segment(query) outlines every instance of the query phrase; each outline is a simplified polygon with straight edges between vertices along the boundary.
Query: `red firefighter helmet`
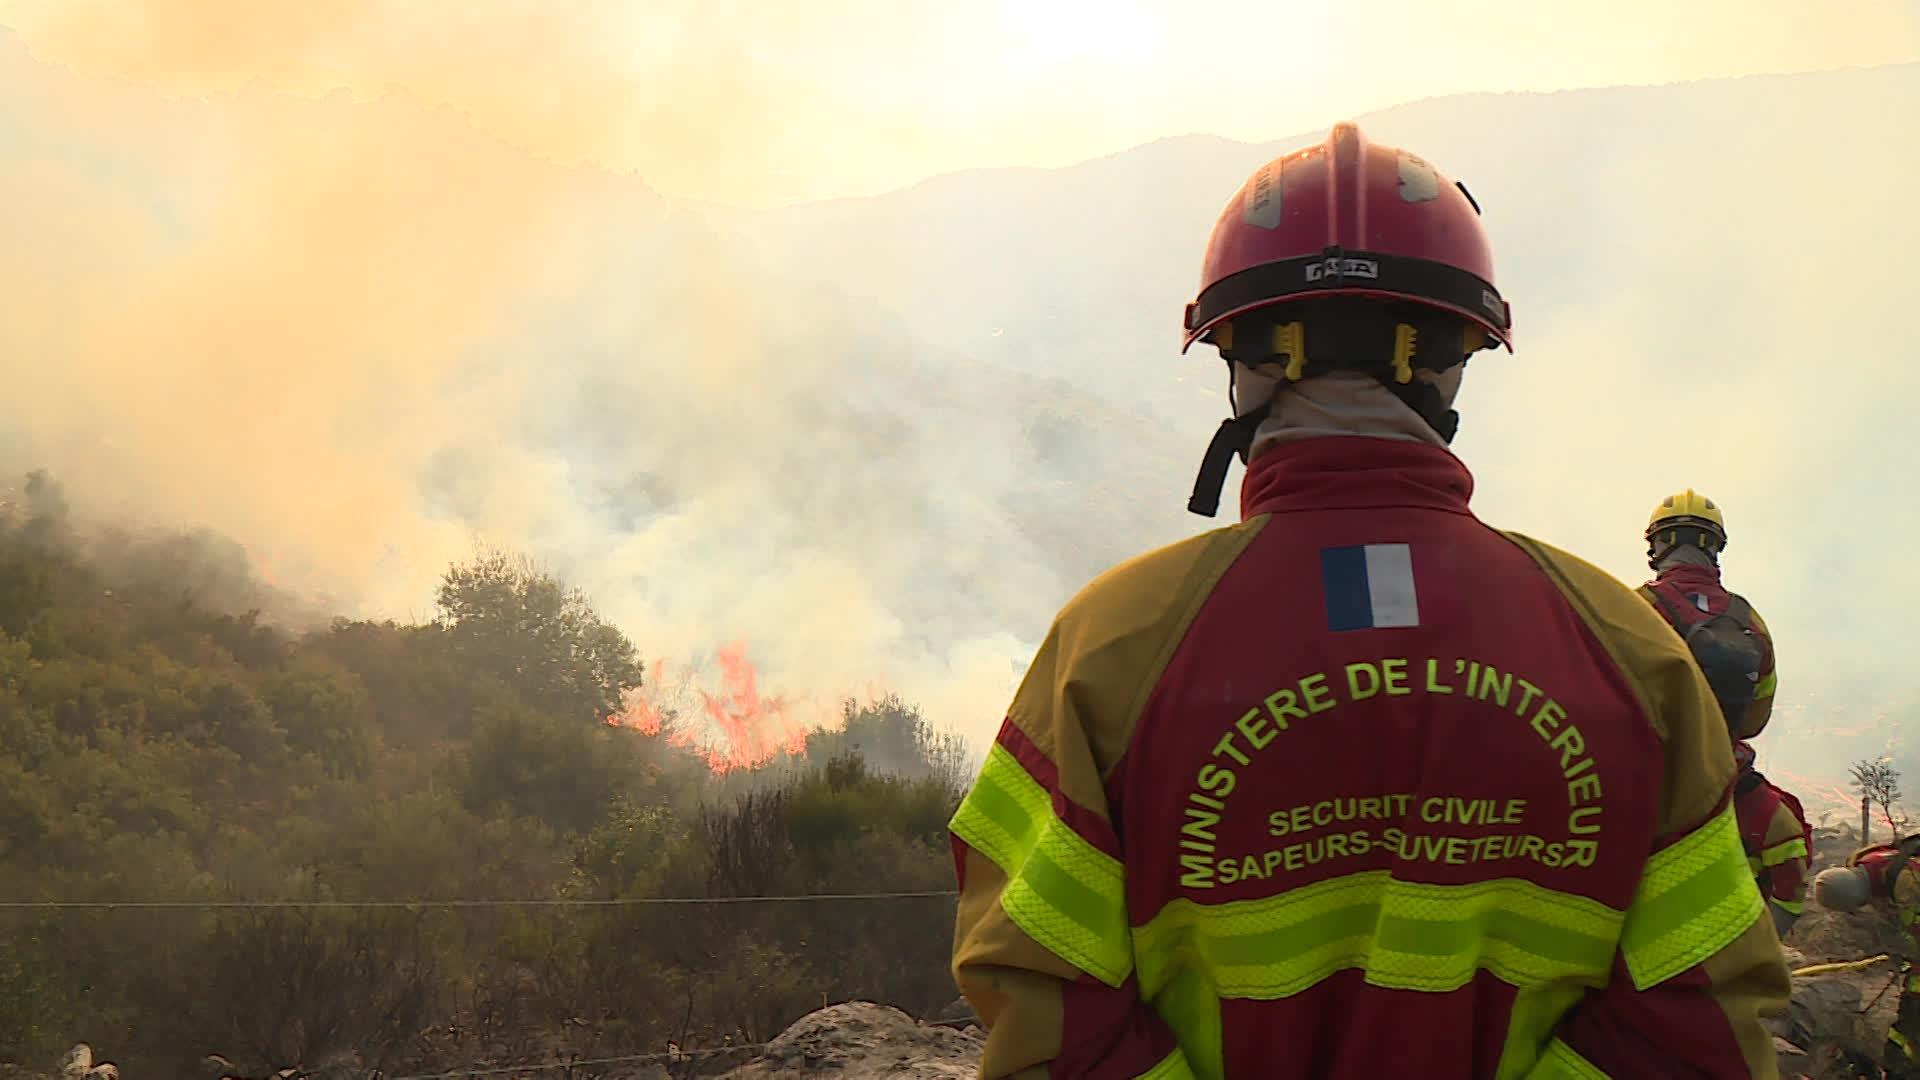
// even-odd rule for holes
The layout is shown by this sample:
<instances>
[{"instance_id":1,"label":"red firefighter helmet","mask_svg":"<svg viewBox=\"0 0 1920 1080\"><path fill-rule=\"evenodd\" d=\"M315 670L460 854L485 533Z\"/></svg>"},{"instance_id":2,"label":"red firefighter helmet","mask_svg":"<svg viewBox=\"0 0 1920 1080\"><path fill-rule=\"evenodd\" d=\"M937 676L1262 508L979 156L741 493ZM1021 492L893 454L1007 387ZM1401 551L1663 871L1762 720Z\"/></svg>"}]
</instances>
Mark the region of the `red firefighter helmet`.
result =
<instances>
[{"instance_id":1,"label":"red firefighter helmet","mask_svg":"<svg viewBox=\"0 0 1920 1080\"><path fill-rule=\"evenodd\" d=\"M1448 181L1434 166L1408 151L1367 141L1355 124L1341 122L1324 141L1275 159L1253 174L1226 206L1212 233L1204 259L1199 297L1187 305L1182 352L1236 316L1287 302L1342 295L1406 301L1462 316L1511 351L1511 308L1495 288L1491 253L1476 204L1463 186Z\"/></svg>"}]
</instances>

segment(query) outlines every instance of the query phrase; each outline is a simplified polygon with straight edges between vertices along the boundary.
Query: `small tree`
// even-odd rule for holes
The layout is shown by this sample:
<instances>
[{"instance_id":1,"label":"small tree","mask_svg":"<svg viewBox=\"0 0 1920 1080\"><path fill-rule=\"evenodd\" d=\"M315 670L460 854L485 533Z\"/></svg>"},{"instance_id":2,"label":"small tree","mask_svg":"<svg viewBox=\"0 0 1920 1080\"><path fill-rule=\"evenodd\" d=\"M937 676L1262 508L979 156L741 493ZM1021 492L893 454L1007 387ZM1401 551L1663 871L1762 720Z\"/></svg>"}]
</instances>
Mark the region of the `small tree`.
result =
<instances>
[{"instance_id":1,"label":"small tree","mask_svg":"<svg viewBox=\"0 0 1920 1080\"><path fill-rule=\"evenodd\" d=\"M917 706L907 703L895 692L862 705L850 698L842 701L842 727L836 731L816 730L806 736L806 758L822 765L855 752L873 772L911 779L935 778L963 790L970 778L964 741L955 733L936 730Z\"/></svg>"},{"instance_id":2,"label":"small tree","mask_svg":"<svg viewBox=\"0 0 1920 1080\"><path fill-rule=\"evenodd\" d=\"M1868 761L1863 759L1852 764L1850 768L1854 789L1866 801L1878 806L1895 840L1899 839L1909 822L1909 817L1900 804L1903 798L1899 785L1899 772L1888 760ZM1870 839L1863 835L1862 844Z\"/></svg>"},{"instance_id":3,"label":"small tree","mask_svg":"<svg viewBox=\"0 0 1920 1080\"><path fill-rule=\"evenodd\" d=\"M619 711L624 692L642 684L642 667L632 643L616 628L602 620L583 593L543 571L526 558L489 551L468 565L452 567L443 577L437 602L456 654L509 684L528 704L546 713L592 722Z\"/></svg>"},{"instance_id":4,"label":"small tree","mask_svg":"<svg viewBox=\"0 0 1920 1080\"><path fill-rule=\"evenodd\" d=\"M72 532L69 520L69 507L63 486L41 468L27 474L25 493L29 513L19 535L29 548L42 553L55 553L66 549L72 544Z\"/></svg>"}]
</instances>

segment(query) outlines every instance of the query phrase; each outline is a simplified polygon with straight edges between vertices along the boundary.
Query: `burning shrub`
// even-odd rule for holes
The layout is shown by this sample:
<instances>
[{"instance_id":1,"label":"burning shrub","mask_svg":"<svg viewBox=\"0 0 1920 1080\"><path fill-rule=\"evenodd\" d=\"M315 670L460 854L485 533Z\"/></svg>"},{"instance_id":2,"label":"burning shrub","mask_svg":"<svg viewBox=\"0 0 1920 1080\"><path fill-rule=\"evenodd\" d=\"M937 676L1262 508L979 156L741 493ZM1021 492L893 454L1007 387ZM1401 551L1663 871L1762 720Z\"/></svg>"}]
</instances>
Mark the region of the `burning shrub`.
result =
<instances>
[{"instance_id":1,"label":"burning shrub","mask_svg":"<svg viewBox=\"0 0 1920 1080\"><path fill-rule=\"evenodd\" d=\"M698 673L690 668L671 675L661 660L653 665L650 693L633 687L623 694L620 709L608 715L607 724L664 739L668 745L697 753L715 775L760 769L783 756L790 758L804 753L809 739L806 724L791 714L788 702L779 697L763 697L758 690L758 675L747 656L745 642L735 642L717 649L713 656L720 669L723 687L716 691L698 685Z\"/></svg>"},{"instance_id":2,"label":"burning shrub","mask_svg":"<svg viewBox=\"0 0 1920 1080\"><path fill-rule=\"evenodd\" d=\"M932 734L918 710L894 697L841 707L837 730L808 737L802 710L762 686L741 642L716 649L702 683L661 673L643 695L632 647L575 592L523 562L492 555L443 579L441 622L415 626L342 620L303 636L209 609L156 581L126 589L60 548L28 544L0 535L0 615L31 634L0 637L0 875L5 897L113 901L307 897L350 900L755 896L951 888L945 826L965 778L954 742ZM354 1050L397 1071L428 1071L456 1060L524 1060L564 1052L620 1054L767 1036L828 1000L857 996L930 1012L953 998L945 962L952 901L941 898L578 908L491 906L446 911L279 909L240 914L186 908L8 914L0 923L0 1057L45 1057L80 1037L109 1050L130 1075L179 1075L210 1050L262 1072Z\"/></svg>"}]
</instances>

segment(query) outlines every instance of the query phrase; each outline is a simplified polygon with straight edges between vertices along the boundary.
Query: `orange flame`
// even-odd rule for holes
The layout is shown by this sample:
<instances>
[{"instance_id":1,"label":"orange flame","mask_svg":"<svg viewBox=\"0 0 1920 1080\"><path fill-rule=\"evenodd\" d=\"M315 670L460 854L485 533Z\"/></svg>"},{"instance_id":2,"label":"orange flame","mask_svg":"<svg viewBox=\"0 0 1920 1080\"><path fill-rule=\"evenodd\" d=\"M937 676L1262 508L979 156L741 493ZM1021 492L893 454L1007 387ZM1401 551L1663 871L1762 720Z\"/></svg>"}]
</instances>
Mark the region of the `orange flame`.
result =
<instances>
[{"instance_id":1,"label":"orange flame","mask_svg":"<svg viewBox=\"0 0 1920 1080\"><path fill-rule=\"evenodd\" d=\"M770 761L780 752L795 756L805 750L806 728L789 717L787 704L782 698L761 698L757 691L755 671L745 655L745 643L739 641L716 651L727 687L725 697L700 692L708 716L725 735L724 747L708 749L709 763L716 773L738 768L749 768Z\"/></svg>"},{"instance_id":2,"label":"orange flame","mask_svg":"<svg viewBox=\"0 0 1920 1080\"><path fill-rule=\"evenodd\" d=\"M1858 815L1859 797L1828 779L1815 779L1781 768L1770 768L1763 771L1774 781L1795 794L1801 801L1805 810L1813 817L1818 817L1821 812ZM1843 820L1852 821L1853 817L1843 817Z\"/></svg>"},{"instance_id":3,"label":"orange flame","mask_svg":"<svg viewBox=\"0 0 1920 1080\"><path fill-rule=\"evenodd\" d=\"M696 752L715 774L759 767L782 755L803 754L809 726L792 715L792 706L785 698L760 696L757 673L747 656L745 642L737 641L714 651L724 687L718 692L691 685L695 674L690 670L681 674L677 694L664 661L656 660L650 670L651 695L644 690L628 691L621 711L606 718L608 724L656 737L664 733L669 744ZM671 709L672 696L690 703L697 696L699 709Z\"/></svg>"},{"instance_id":4,"label":"orange flame","mask_svg":"<svg viewBox=\"0 0 1920 1080\"><path fill-rule=\"evenodd\" d=\"M248 560L255 577L269 586L276 588L282 587L281 581L275 570L275 552L243 544L242 549Z\"/></svg>"},{"instance_id":5,"label":"orange flame","mask_svg":"<svg viewBox=\"0 0 1920 1080\"><path fill-rule=\"evenodd\" d=\"M629 728L649 737L658 737L664 726L665 718L660 707L645 698L636 690L631 690L624 695L621 712L606 717L606 723L610 726ZM648 673L649 685L660 686L665 682L665 661L656 660Z\"/></svg>"}]
</instances>

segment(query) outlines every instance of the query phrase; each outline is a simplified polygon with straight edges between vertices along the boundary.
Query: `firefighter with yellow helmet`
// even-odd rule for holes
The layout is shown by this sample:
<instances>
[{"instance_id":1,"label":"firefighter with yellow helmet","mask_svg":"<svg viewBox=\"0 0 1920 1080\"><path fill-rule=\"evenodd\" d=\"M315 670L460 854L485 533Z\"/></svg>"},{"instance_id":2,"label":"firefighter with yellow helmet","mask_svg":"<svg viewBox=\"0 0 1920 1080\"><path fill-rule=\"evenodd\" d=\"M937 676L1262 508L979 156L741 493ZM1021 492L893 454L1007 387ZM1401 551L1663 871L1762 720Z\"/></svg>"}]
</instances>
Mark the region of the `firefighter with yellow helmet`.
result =
<instances>
[{"instance_id":1,"label":"firefighter with yellow helmet","mask_svg":"<svg viewBox=\"0 0 1920 1080\"><path fill-rule=\"evenodd\" d=\"M1690 488L1662 499L1651 513L1645 532L1649 563L1657 575L1639 590L1687 642L1722 707L1738 770L1734 793L1735 811L1750 867L1779 933L1784 937L1803 910L1811 848L1811 832L1799 800L1755 769L1756 753L1749 740L1763 732L1769 720L1777 681L1773 646L1767 627L1745 598L1724 588L1718 559L1728 543L1724 511L1714 500Z\"/></svg>"},{"instance_id":2,"label":"firefighter with yellow helmet","mask_svg":"<svg viewBox=\"0 0 1920 1080\"><path fill-rule=\"evenodd\" d=\"M1771 636L1765 623L1744 597L1730 591L1722 583L1719 559L1728 542L1724 512L1712 499L1689 488L1662 500L1653 511L1645 531L1649 564L1657 575L1639 590L1691 645L1721 704L1732 737L1743 740L1760 736L1770 719L1777 681Z\"/></svg>"}]
</instances>

